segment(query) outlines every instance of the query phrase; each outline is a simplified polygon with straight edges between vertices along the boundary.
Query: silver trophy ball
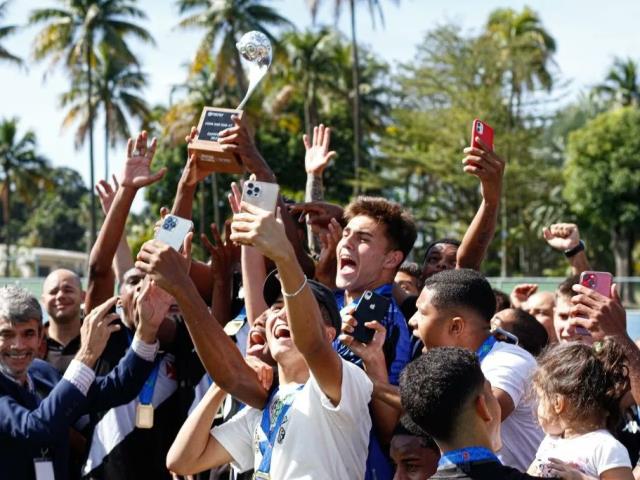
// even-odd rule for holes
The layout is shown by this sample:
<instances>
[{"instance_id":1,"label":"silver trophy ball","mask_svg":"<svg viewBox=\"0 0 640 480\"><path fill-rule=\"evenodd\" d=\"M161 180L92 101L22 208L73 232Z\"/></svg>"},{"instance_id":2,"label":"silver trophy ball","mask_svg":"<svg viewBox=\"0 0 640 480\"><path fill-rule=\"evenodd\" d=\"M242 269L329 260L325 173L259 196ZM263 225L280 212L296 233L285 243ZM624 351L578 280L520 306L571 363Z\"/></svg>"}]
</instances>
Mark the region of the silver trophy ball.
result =
<instances>
[{"instance_id":1,"label":"silver trophy ball","mask_svg":"<svg viewBox=\"0 0 640 480\"><path fill-rule=\"evenodd\" d=\"M242 109L259 83L265 77L272 60L272 46L268 37L260 31L250 31L243 35L236 45L241 55L247 62L249 66L249 86L246 95L238 107L238 109Z\"/></svg>"}]
</instances>

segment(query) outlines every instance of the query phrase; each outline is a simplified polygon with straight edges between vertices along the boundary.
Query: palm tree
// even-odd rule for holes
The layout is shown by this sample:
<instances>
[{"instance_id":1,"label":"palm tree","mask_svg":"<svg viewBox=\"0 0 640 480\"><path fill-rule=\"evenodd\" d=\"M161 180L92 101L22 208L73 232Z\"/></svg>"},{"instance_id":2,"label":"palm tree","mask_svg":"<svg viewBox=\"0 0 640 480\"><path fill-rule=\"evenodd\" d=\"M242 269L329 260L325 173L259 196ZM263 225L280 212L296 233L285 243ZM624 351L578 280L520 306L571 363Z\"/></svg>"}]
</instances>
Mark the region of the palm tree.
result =
<instances>
[{"instance_id":1,"label":"palm tree","mask_svg":"<svg viewBox=\"0 0 640 480\"><path fill-rule=\"evenodd\" d=\"M111 47L111 54L125 61L137 64L137 59L126 44L126 37L132 36L145 42L153 43L153 39L147 30L131 21L147 18L145 12L136 7L134 0L57 0L61 8L44 8L31 11L30 24L44 24L43 28L36 36L33 49L34 58L39 61L49 57L52 68L62 62L67 70L72 73L80 70L86 77L87 93L89 156L91 189L95 183L93 149L93 127L94 115L92 99L94 78L93 71L97 63L96 47L103 43ZM91 231L90 244L94 243L96 235L96 204L95 195L91 194Z\"/></svg>"},{"instance_id":2,"label":"palm tree","mask_svg":"<svg viewBox=\"0 0 640 480\"><path fill-rule=\"evenodd\" d=\"M230 75L229 67L231 67L235 84L240 98L246 93L247 84L240 57L236 44L242 34L252 30L259 30L266 35L275 43L275 37L267 30L267 26L282 27L291 25L290 21L281 15L274 9L264 4L263 0L177 0L180 14L191 14L179 22L179 28L190 28L195 27L205 29L205 34L199 46L193 66L193 70L197 71L207 62L213 49L217 44L217 51L215 62L217 66L216 79L219 83L229 83Z\"/></svg>"},{"instance_id":3,"label":"palm tree","mask_svg":"<svg viewBox=\"0 0 640 480\"><path fill-rule=\"evenodd\" d=\"M361 136L360 106L360 78L358 48L356 36L356 25L355 21L356 13L356 0L334 0L335 9L334 16L336 23L339 18L344 4L348 2L350 11L351 33L352 50L353 104L353 115L354 145L353 156L355 181L354 182L354 195L358 195L359 189L360 151L362 142ZM366 0L372 20L375 26L375 12L378 12L381 23L384 25L384 17L380 0ZM323 0L306 0L311 13L313 22L315 23L319 7ZM399 0L391 0L395 5L399 4Z\"/></svg>"},{"instance_id":4,"label":"palm tree","mask_svg":"<svg viewBox=\"0 0 640 480\"><path fill-rule=\"evenodd\" d=\"M149 114L149 108L146 102L138 93L147 85L147 76L139 70L137 66L111 55L110 48L104 44L99 47L98 63L95 68L95 87L92 97L92 110L97 118L100 108L104 116L105 140L105 179L109 179L109 148L114 146L120 141L125 142L130 137L128 119L137 119L144 121ZM76 145L83 145L89 130L89 118L86 100L89 86L87 80L87 76L77 73L71 90L61 96L61 107L70 107L63 121L63 128L79 121L75 137Z\"/></svg>"},{"instance_id":5,"label":"palm tree","mask_svg":"<svg viewBox=\"0 0 640 480\"><path fill-rule=\"evenodd\" d=\"M19 138L17 134L18 126L18 120L14 119L0 121L0 166L2 173L3 218L5 227L5 277L10 276L10 249L12 241L11 221L12 193L15 192L24 202L29 203L33 200L34 192L41 191L46 175L47 161L36 153L36 138L33 132L29 131Z\"/></svg>"},{"instance_id":6,"label":"palm tree","mask_svg":"<svg viewBox=\"0 0 640 480\"><path fill-rule=\"evenodd\" d=\"M630 58L625 59L619 58L615 58L614 62L606 77L604 82L594 88L594 93L602 97L609 103L614 103L623 106L640 106L640 77L638 74L639 67L637 62Z\"/></svg>"},{"instance_id":7,"label":"palm tree","mask_svg":"<svg viewBox=\"0 0 640 480\"><path fill-rule=\"evenodd\" d=\"M13 63L17 65L22 65L22 60L18 56L14 55L1 45L0 46L0 60L9 62ZM15 32L18 26L12 25L4 25L0 27L0 40L2 40ZM6 15L6 10L9 4L9 0L4 1L0 2L0 20L4 19Z\"/></svg>"},{"instance_id":8,"label":"palm tree","mask_svg":"<svg viewBox=\"0 0 640 480\"><path fill-rule=\"evenodd\" d=\"M551 89L553 81L549 68L553 61L553 56L556 50L556 43L552 36L545 29L537 13L526 6L520 13L510 8L498 9L492 12L487 23L486 29L487 33L498 45L502 53L498 61L499 68L508 76L507 80L510 88L509 97L510 101L509 108L513 121L519 113L523 92L528 91L533 91L538 85L547 90Z\"/></svg>"},{"instance_id":9,"label":"palm tree","mask_svg":"<svg viewBox=\"0 0 640 480\"><path fill-rule=\"evenodd\" d=\"M509 89L508 112L508 124L510 131L520 119L521 104L524 91L533 91L538 86L550 91L553 84L553 78L549 69L553 61L556 45L555 41L544 27L538 15L526 6L520 13L510 8L498 9L492 12L486 26L486 34L489 39L496 43L501 53L497 61L497 71L501 72ZM502 195L501 216L502 241L501 252L501 276L505 277L508 273L507 237L506 177ZM506 144L506 158L511 158L511 145Z\"/></svg>"}]
</instances>

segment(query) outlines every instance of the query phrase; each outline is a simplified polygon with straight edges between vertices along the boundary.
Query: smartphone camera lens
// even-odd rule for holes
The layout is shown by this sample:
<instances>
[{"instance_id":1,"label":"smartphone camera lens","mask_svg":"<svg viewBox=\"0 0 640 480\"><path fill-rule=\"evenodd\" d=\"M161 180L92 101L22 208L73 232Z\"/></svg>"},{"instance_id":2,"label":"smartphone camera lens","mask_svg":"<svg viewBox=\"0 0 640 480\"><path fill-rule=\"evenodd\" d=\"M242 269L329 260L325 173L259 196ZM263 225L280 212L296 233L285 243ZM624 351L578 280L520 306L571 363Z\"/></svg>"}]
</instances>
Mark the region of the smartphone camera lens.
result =
<instances>
[{"instance_id":1,"label":"smartphone camera lens","mask_svg":"<svg viewBox=\"0 0 640 480\"><path fill-rule=\"evenodd\" d=\"M254 192L255 196L258 196L260 192L260 187L257 186L254 188Z\"/></svg>"},{"instance_id":2,"label":"smartphone camera lens","mask_svg":"<svg viewBox=\"0 0 640 480\"><path fill-rule=\"evenodd\" d=\"M174 217L167 217L164 221L162 227L162 229L169 231L173 230L176 226L177 223Z\"/></svg>"},{"instance_id":3,"label":"smartphone camera lens","mask_svg":"<svg viewBox=\"0 0 640 480\"><path fill-rule=\"evenodd\" d=\"M476 125L476 131L478 134L482 134L483 132L483 124L479 122Z\"/></svg>"},{"instance_id":4,"label":"smartphone camera lens","mask_svg":"<svg viewBox=\"0 0 640 480\"><path fill-rule=\"evenodd\" d=\"M370 291L366 291L368 292L365 292L364 297L367 301L368 300L371 298L372 294Z\"/></svg>"}]
</instances>

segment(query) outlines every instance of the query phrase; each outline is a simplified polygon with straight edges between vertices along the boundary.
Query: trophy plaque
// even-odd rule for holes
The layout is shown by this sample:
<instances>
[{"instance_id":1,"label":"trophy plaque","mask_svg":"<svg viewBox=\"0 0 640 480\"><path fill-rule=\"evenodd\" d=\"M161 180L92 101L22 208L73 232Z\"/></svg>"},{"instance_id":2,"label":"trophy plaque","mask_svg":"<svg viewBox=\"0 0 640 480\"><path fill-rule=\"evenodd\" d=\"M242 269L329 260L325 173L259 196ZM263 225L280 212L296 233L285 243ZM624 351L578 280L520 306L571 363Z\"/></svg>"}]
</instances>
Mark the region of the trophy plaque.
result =
<instances>
[{"instance_id":1,"label":"trophy plaque","mask_svg":"<svg viewBox=\"0 0 640 480\"><path fill-rule=\"evenodd\" d=\"M199 163L203 164L204 168L213 172L236 173L244 173L244 168L240 159L235 153L225 151L222 145L218 144L218 136L221 131L235 126L231 118L234 114L242 121L243 108L254 91L267 72L271 63L272 55L272 46L267 36L257 31L252 31L243 35L236 45L241 55L249 65L249 85L245 97L236 109L229 109L209 107L204 107L198 126L198 137L188 145L189 156L195 154Z\"/></svg>"}]
</instances>

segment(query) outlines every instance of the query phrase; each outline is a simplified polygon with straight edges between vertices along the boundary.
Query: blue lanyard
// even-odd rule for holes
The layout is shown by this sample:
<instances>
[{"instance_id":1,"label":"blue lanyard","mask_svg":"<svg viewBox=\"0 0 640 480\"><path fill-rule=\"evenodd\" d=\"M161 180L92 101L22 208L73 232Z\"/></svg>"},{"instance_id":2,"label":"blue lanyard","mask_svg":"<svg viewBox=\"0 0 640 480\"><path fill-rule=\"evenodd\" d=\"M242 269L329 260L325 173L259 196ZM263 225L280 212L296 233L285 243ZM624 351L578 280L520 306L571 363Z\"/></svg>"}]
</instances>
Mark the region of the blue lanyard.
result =
<instances>
[{"instance_id":1,"label":"blue lanyard","mask_svg":"<svg viewBox=\"0 0 640 480\"><path fill-rule=\"evenodd\" d=\"M156 383L159 372L160 364L160 360L156 359L153 370L147 379L139 395L139 404L149 405L151 404Z\"/></svg>"},{"instance_id":2,"label":"blue lanyard","mask_svg":"<svg viewBox=\"0 0 640 480\"><path fill-rule=\"evenodd\" d=\"M439 461L438 467L466 464L474 462L487 461L494 461L500 463L498 457L490 450L484 447L468 447L443 453Z\"/></svg>"},{"instance_id":3,"label":"blue lanyard","mask_svg":"<svg viewBox=\"0 0 640 480\"><path fill-rule=\"evenodd\" d=\"M159 372L160 364L160 358L156 358L153 369L146 381L139 395L139 404L150 405L152 402L153 395ZM133 339L131 331L125 327L129 342L129 345L131 345Z\"/></svg>"},{"instance_id":4,"label":"blue lanyard","mask_svg":"<svg viewBox=\"0 0 640 480\"><path fill-rule=\"evenodd\" d=\"M482 362L492 349L495 344L497 343L497 339L491 334L483 343L476 352L477 357L478 355L479 362Z\"/></svg>"},{"instance_id":5,"label":"blue lanyard","mask_svg":"<svg viewBox=\"0 0 640 480\"><path fill-rule=\"evenodd\" d=\"M296 390L280 398L274 402L269 402L268 408L264 408L261 423L261 428L267 440L259 442L259 448L262 455L262 459L259 467L256 473L270 474L272 451L285 418L297 394L304 385L299 385ZM275 389L271 396L272 401L278 389Z\"/></svg>"}]
</instances>

